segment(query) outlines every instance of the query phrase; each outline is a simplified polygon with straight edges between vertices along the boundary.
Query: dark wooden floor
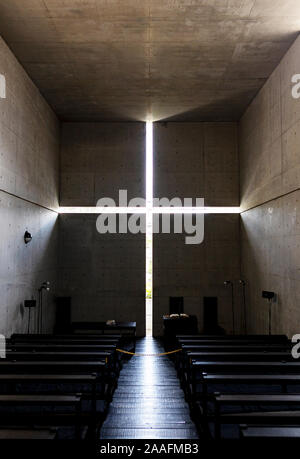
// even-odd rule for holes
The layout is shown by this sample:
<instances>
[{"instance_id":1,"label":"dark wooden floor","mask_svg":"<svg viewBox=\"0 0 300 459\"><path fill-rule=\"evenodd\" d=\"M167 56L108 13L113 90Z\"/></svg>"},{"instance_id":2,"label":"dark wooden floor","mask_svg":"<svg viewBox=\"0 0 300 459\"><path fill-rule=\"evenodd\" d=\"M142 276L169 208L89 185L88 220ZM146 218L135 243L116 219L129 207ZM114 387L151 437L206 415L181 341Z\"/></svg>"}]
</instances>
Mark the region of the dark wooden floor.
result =
<instances>
[{"instance_id":1,"label":"dark wooden floor","mask_svg":"<svg viewBox=\"0 0 300 459\"><path fill-rule=\"evenodd\" d=\"M153 356L142 357L134 356L129 362L125 363L120 375L117 389L110 407L108 416L101 430L101 438L106 439L198 439L196 428L190 418L188 406L185 401L183 392L180 387L173 364L166 356L159 357ZM145 338L137 341L136 352L153 354L154 353L164 352L163 348L157 340L150 338Z\"/></svg>"}]
</instances>

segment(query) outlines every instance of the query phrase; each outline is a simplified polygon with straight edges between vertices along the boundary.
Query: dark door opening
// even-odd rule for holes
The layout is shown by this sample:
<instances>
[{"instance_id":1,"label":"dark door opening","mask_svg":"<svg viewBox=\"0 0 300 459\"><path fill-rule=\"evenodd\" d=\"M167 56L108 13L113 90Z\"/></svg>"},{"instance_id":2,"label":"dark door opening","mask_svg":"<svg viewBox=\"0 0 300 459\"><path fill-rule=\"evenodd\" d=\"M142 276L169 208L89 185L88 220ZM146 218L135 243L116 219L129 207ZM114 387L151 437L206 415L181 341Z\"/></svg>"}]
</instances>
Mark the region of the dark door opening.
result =
<instances>
[{"instance_id":1,"label":"dark door opening","mask_svg":"<svg viewBox=\"0 0 300 459\"><path fill-rule=\"evenodd\" d=\"M218 298L216 297L203 297L203 322L204 324L203 329L204 333L217 333L215 334L221 333L222 329L219 327L218 322Z\"/></svg>"}]
</instances>

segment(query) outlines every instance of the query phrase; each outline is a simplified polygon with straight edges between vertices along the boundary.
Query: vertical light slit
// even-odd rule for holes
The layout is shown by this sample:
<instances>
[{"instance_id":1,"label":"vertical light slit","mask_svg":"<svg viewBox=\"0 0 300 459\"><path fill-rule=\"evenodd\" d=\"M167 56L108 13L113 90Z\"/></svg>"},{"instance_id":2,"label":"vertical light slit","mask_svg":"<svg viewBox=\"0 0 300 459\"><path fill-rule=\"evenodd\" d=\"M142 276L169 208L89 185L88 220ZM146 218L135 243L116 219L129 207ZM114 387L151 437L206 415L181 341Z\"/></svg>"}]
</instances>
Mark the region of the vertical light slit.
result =
<instances>
[{"instance_id":1,"label":"vertical light slit","mask_svg":"<svg viewBox=\"0 0 300 459\"><path fill-rule=\"evenodd\" d=\"M146 336L152 336L153 332L153 307L152 298L153 290L152 267L153 245L153 222L152 218L153 198L153 122L147 122L146 125Z\"/></svg>"}]
</instances>

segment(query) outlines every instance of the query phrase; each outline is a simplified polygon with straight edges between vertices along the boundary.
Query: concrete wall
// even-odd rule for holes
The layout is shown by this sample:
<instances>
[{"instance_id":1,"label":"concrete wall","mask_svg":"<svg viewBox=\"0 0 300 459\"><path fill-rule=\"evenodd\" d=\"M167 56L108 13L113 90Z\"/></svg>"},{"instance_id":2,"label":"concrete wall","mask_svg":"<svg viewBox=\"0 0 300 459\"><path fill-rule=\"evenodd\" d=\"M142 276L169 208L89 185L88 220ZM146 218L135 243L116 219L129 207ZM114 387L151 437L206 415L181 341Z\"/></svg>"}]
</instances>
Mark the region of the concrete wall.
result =
<instances>
[{"instance_id":1,"label":"concrete wall","mask_svg":"<svg viewBox=\"0 0 300 459\"><path fill-rule=\"evenodd\" d=\"M118 206L118 189L126 189L128 193L128 199L145 196L145 123L63 123L62 132L61 159L61 181L60 206L95 206L99 198L107 197L115 199Z\"/></svg>"},{"instance_id":2,"label":"concrete wall","mask_svg":"<svg viewBox=\"0 0 300 459\"><path fill-rule=\"evenodd\" d=\"M186 245L182 234L154 234L154 335L162 334L162 315L169 312L169 296L184 296L185 312L197 315L200 331L203 325L203 296L217 296L219 307L219 324L232 333L231 292L225 288L223 283L226 279L235 281L235 295L236 313L235 330L239 330L242 322L238 281L240 275L239 242L239 215L207 215L205 219L204 232L204 242L199 245ZM154 195L160 198L187 197L204 197L206 206L239 206L239 186L237 136L237 123L159 123L155 126L154 137L155 153L154 166Z\"/></svg>"},{"instance_id":3,"label":"concrete wall","mask_svg":"<svg viewBox=\"0 0 300 459\"><path fill-rule=\"evenodd\" d=\"M90 320L101 321L111 319L122 321L127 320L137 321L138 325L137 334L144 335L145 322L145 236L140 234L99 234L96 229L96 215L62 215L61 220L60 258L61 278L60 291L62 295L72 296L73 321ZM145 125L141 123L64 123L62 131L61 162L62 173L61 186L61 206L94 206L101 197L108 197L115 199L118 206L118 189L128 190L128 198L145 197Z\"/></svg>"},{"instance_id":4,"label":"concrete wall","mask_svg":"<svg viewBox=\"0 0 300 459\"><path fill-rule=\"evenodd\" d=\"M247 283L248 320L250 331L261 332L268 332L268 304L261 297L262 289L276 292L278 296L277 302L273 304L272 332L299 333L300 305L300 223L299 219L300 207L299 201L300 169L300 100L293 98L291 92L292 88L291 77L299 71L300 39L298 38L241 119L239 130L240 154L241 207L244 211L241 216L242 274Z\"/></svg>"},{"instance_id":5,"label":"concrete wall","mask_svg":"<svg viewBox=\"0 0 300 459\"><path fill-rule=\"evenodd\" d=\"M46 280L50 280L52 292L44 299L45 313L45 330L51 330L54 317L53 298L56 286L57 258L57 213L53 211L58 205L59 165L59 126L55 116L25 72L2 40L0 38L0 74L4 75L6 80L6 99L0 99L0 252L1 259L0 268L0 332L8 335L12 332L21 332L27 329L28 311L24 310L23 303L25 299L36 298L39 285ZM26 229L33 234L33 241L25 247L23 236Z\"/></svg>"}]
</instances>

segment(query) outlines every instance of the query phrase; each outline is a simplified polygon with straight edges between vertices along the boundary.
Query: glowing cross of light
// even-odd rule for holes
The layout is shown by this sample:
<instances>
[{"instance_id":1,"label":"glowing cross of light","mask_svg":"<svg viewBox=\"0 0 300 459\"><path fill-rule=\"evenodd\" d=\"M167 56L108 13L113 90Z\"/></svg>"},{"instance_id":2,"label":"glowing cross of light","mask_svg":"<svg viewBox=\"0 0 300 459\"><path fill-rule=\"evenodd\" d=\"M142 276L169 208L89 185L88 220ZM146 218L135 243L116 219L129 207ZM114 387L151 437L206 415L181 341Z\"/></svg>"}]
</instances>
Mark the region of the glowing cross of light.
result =
<instances>
[{"instance_id":1,"label":"glowing cross of light","mask_svg":"<svg viewBox=\"0 0 300 459\"><path fill-rule=\"evenodd\" d=\"M157 207L153 206L153 122L146 122L146 207L101 207L97 206L93 207L59 207L59 213L86 214L94 213L97 214L146 214L146 265L145 269L146 285L146 336L152 336L153 312L152 296L153 284L153 274L152 270L153 252L153 214L225 214L240 213L240 207Z\"/></svg>"}]
</instances>

